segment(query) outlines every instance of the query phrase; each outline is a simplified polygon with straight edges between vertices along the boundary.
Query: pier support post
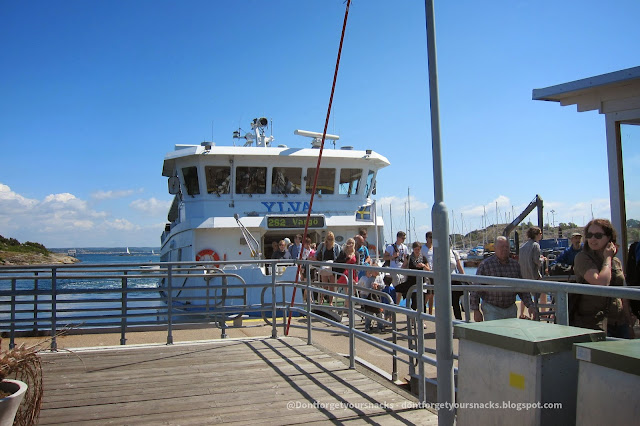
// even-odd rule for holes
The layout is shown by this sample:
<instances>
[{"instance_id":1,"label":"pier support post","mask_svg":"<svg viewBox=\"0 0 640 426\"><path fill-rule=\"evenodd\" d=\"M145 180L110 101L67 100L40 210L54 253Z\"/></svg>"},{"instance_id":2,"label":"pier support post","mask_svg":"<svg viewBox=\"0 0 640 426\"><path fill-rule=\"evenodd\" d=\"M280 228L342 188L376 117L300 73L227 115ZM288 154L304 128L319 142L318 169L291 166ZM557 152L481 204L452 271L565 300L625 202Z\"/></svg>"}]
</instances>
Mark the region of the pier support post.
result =
<instances>
[{"instance_id":1,"label":"pier support post","mask_svg":"<svg viewBox=\"0 0 640 426\"><path fill-rule=\"evenodd\" d=\"M428 65L431 119L432 151L434 183L434 204L432 211L435 281L437 384L437 401L442 408L438 408L438 425L453 425L455 421L455 412L453 406L455 399L453 356L453 340L451 302L451 275L449 267L449 238L448 215L444 199L439 113L439 104L435 26L435 17L433 0L425 0Z\"/></svg>"}]
</instances>

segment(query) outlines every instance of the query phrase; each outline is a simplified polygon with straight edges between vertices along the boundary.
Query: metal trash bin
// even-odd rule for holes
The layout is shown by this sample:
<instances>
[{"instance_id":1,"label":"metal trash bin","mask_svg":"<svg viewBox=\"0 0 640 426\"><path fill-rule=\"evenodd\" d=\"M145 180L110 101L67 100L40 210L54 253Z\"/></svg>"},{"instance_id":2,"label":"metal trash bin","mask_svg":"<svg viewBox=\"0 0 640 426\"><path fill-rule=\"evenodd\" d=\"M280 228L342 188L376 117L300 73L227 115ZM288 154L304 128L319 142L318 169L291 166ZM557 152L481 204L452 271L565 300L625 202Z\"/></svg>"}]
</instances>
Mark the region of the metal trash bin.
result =
<instances>
[{"instance_id":1,"label":"metal trash bin","mask_svg":"<svg viewBox=\"0 0 640 426\"><path fill-rule=\"evenodd\" d=\"M605 340L605 332L513 318L509 319L454 325L454 337L459 339L457 425L567 425L575 423L576 393L578 364L573 355L572 344Z\"/></svg>"},{"instance_id":2,"label":"metal trash bin","mask_svg":"<svg viewBox=\"0 0 640 426\"><path fill-rule=\"evenodd\" d=\"M640 340L621 340L600 342L575 344L575 356L579 363L576 424L583 425L597 425L610 424L623 425L640 424L640 406L638 393L640 389Z\"/></svg>"}]
</instances>

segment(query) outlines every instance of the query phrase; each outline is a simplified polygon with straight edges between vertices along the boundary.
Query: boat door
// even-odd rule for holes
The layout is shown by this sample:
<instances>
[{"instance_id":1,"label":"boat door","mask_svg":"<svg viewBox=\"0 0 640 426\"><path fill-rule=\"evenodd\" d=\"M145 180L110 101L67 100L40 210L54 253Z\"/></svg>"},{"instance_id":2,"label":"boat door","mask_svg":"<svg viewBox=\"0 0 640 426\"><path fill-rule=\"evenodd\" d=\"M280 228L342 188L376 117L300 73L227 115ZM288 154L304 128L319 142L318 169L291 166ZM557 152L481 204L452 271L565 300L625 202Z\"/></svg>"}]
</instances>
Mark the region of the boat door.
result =
<instances>
[{"instance_id":1,"label":"boat door","mask_svg":"<svg viewBox=\"0 0 640 426\"><path fill-rule=\"evenodd\" d=\"M278 242L287 238L293 243L296 234L303 235L305 229L300 229L298 230L269 232L264 235L262 239L262 248L265 259L271 259L274 252L277 248ZM320 235L314 231L309 231L308 236L312 242L318 244L320 240Z\"/></svg>"}]
</instances>

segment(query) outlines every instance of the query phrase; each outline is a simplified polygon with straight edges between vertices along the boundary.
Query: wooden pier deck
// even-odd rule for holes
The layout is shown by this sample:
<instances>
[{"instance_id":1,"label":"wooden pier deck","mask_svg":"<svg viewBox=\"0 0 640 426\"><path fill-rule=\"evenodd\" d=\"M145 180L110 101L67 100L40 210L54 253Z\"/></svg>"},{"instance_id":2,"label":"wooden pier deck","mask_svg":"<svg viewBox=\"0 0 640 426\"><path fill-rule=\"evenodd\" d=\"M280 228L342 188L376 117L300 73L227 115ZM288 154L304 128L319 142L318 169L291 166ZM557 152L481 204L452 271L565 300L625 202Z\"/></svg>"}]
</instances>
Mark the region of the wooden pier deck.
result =
<instances>
[{"instance_id":1,"label":"wooden pier deck","mask_svg":"<svg viewBox=\"0 0 640 426\"><path fill-rule=\"evenodd\" d=\"M343 359L295 337L280 338L230 339L180 344L88 349L43 354L44 383L45 393L39 424L89 425L94 424L138 425L147 424L183 425L242 424L256 423L265 424L410 424L437 425L437 416L426 409L416 408L416 400L373 374L349 368Z\"/></svg>"}]
</instances>

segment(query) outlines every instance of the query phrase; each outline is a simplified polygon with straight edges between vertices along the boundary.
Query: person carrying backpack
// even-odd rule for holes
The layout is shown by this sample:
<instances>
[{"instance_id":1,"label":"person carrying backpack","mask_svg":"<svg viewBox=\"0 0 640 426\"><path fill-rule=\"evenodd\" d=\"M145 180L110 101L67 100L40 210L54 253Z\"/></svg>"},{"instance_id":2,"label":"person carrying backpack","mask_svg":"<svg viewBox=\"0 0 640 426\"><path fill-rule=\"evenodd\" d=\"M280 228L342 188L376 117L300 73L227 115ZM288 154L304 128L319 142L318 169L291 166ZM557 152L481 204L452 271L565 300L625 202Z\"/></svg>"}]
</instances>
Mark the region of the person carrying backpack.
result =
<instances>
[{"instance_id":1,"label":"person carrying backpack","mask_svg":"<svg viewBox=\"0 0 640 426\"><path fill-rule=\"evenodd\" d=\"M335 237L333 232L329 231L325 237L325 241L318 246L316 253L316 260L332 263L338 258L340 251L340 247L335 242ZM320 281L325 283L332 284L336 283L336 277L331 267L329 266L323 266L319 273ZM328 285L322 287L330 291L335 291L335 286ZM333 307L333 296L328 296L329 305Z\"/></svg>"}]
</instances>

